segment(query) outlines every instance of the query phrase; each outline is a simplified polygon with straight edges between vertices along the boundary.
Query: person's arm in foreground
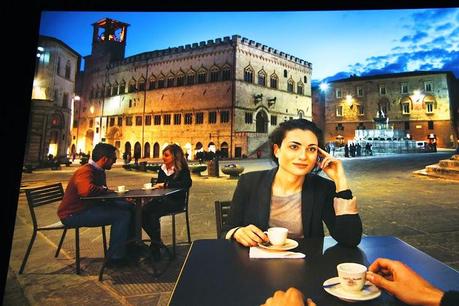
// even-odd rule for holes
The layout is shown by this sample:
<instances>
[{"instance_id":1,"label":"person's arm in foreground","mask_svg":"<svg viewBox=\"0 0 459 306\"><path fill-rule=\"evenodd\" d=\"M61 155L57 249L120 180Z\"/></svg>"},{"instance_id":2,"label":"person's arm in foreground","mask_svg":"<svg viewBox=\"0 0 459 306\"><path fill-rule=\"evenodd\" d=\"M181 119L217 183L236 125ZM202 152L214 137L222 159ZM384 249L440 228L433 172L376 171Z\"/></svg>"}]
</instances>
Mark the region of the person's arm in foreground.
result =
<instances>
[{"instance_id":1,"label":"person's arm in foreground","mask_svg":"<svg viewBox=\"0 0 459 306\"><path fill-rule=\"evenodd\" d=\"M369 267L369 271L366 278L376 286L384 289L405 303L412 305L420 305L427 306L434 305L436 306L440 304L443 294L441 290L435 287L428 282L406 265L401 262L383 258L377 258Z\"/></svg>"},{"instance_id":2,"label":"person's arm in foreground","mask_svg":"<svg viewBox=\"0 0 459 306\"><path fill-rule=\"evenodd\" d=\"M305 306L303 293L295 288L291 287L286 292L279 290L275 292L273 296L268 298L262 306ZM306 306L316 306L316 304L308 297Z\"/></svg>"}]
</instances>

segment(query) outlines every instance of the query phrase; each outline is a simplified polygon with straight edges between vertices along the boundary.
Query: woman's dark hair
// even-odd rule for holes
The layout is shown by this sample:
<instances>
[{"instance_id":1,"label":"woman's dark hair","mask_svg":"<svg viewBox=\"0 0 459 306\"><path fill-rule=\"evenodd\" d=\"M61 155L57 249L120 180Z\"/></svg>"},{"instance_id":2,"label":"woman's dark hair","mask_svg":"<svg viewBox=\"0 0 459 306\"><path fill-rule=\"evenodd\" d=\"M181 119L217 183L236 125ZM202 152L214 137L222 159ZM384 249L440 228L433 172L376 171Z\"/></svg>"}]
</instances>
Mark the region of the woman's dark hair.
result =
<instances>
[{"instance_id":1,"label":"woman's dark hair","mask_svg":"<svg viewBox=\"0 0 459 306\"><path fill-rule=\"evenodd\" d=\"M304 119L293 119L288 121L283 122L270 134L269 138L269 142L271 150L271 156L273 161L278 165L278 160L274 153L274 144L277 144L279 148L284 139L287 132L293 130L298 129L311 131L317 138L319 147L322 148L324 143L322 130L316 126L316 124L311 121Z\"/></svg>"},{"instance_id":2,"label":"woman's dark hair","mask_svg":"<svg viewBox=\"0 0 459 306\"><path fill-rule=\"evenodd\" d=\"M182 149L179 145L175 144L170 144L163 149L162 151L163 155L165 151L169 151L173 156L174 158L174 164L175 172L174 177L175 177L179 174L181 170L186 169L188 169L187 161L186 160Z\"/></svg>"}]
</instances>

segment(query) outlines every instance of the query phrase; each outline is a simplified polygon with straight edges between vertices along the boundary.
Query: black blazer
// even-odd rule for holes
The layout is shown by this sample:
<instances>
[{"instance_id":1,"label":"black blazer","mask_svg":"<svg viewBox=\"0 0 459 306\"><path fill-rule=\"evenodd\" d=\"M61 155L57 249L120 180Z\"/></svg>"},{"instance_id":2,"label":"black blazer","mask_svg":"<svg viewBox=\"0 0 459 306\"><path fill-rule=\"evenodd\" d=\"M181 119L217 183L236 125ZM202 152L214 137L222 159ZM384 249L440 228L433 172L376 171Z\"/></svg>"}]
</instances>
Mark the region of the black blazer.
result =
<instances>
[{"instance_id":1,"label":"black blazer","mask_svg":"<svg viewBox=\"0 0 459 306\"><path fill-rule=\"evenodd\" d=\"M156 183L165 183L165 188L182 188L185 190L170 195L166 198L169 200L176 203L180 206L179 204L185 204L185 199L186 192L192 185L192 181L190 175L190 171L187 169L182 169L174 179L174 174L167 176L165 172L161 169L159 169L158 176ZM154 183L154 177L150 180Z\"/></svg>"},{"instance_id":2,"label":"black blazer","mask_svg":"<svg viewBox=\"0 0 459 306\"><path fill-rule=\"evenodd\" d=\"M333 204L333 199L336 194L336 188L334 182L330 180L314 174L308 174L305 179L302 187L301 204L303 231L305 238L312 237L324 237L324 233L322 221L324 221L332 237L341 244L348 246L355 246L360 243L362 232L362 224L358 214L352 214L336 216ZM231 208L229 216L229 221L225 229L226 231L238 226L245 226L253 224L262 230L267 230L270 214L272 187L273 181L278 168L277 167L270 170L252 172L242 175L239 180L233 196Z\"/></svg>"}]
</instances>

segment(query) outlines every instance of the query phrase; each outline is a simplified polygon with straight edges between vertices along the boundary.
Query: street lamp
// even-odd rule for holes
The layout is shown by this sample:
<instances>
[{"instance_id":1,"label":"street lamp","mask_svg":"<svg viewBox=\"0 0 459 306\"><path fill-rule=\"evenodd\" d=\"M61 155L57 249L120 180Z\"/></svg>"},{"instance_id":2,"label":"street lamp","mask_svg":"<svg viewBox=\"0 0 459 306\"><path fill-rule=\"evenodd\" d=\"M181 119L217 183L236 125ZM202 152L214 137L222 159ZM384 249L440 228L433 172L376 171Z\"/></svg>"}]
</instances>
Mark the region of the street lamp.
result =
<instances>
[{"instance_id":1,"label":"street lamp","mask_svg":"<svg viewBox=\"0 0 459 306\"><path fill-rule=\"evenodd\" d=\"M327 90L329 87L330 86L326 83L321 83L319 86L321 91L323 92L327 91Z\"/></svg>"},{"instance_id":2,"label":"street lamp","mask_svg":"<svg viewBox=\"0 0 459 306\"><path fill-rule=\"evenodd\" d=\"M79 127L81 123L81 105L82 103L80 102L81 100L80 96L76 95L73 97L74 102L78 102L78 119L76 120L77 124L76 129L76 140L75 142L76 146L75 150L78 150L78 148L80 153L81 151L81 147L79 141ZM73 107L72 114L74 114L76 110L75 107L75 103L73 103Z\"/></svg>"}]
</instances>

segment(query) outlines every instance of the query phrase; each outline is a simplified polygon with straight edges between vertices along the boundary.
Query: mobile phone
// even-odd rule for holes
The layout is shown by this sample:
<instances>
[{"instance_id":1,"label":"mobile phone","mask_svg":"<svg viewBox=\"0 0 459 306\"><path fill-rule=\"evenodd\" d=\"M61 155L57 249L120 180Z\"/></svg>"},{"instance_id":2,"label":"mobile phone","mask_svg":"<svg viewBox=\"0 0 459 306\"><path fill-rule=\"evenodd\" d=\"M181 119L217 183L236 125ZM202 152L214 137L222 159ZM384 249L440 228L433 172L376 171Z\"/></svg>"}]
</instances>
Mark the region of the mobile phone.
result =
<instances>
[{"instance_id":1,"label":"mobile phone","mask_svg":"<svg viewBox=\"0 0 459 306\"><path fill-rule=\"evenodd\" d=\"M322 156L318 155L317 158L317 163L320 164L322 162L323 158Z\"/></svg>"},{"instance_id":2,"label":"mobile phone","mask_svg":"<svg viewBox=\"0 0 459 306\"><path fill-rule=\"evenodd\" d=\"M322 170L320 167L320 163L322 162L323 158L322 156L318 155L317 154L317 159L316 164L312 171L313 174L316 174Z\"/></svg>"}]
</instances>

